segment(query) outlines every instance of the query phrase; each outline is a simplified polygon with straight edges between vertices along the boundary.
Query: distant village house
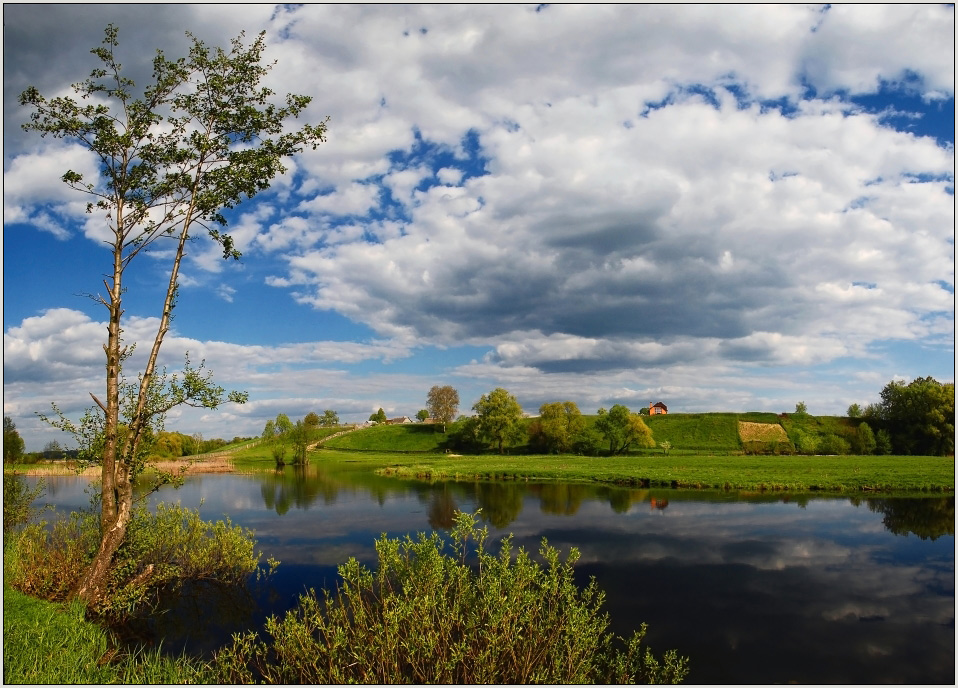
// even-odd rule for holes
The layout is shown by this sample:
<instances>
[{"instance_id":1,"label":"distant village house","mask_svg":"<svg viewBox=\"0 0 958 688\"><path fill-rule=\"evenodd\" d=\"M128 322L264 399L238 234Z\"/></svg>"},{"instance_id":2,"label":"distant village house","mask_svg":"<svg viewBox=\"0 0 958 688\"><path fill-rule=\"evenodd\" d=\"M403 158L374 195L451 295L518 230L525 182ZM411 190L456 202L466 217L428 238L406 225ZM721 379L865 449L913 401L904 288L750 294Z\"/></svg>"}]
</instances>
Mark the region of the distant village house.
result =
<instances>
[{"instance_id":1,"label":"distant village house","mask_svg":"<svg viewBox=\"0 0 958 688\"><path fill-rule=\"evenodd\" d=\"M414 423L410 418L406 416L401 416L403 417L389 419L385 420L386 424L403 424Z\"/></svg>"},{"instance_id":2,"label":"distant village house","mask_svg":"<svg viewBox=\"0 0 958 688\"><path fill-rule=\"evenodd\" d=\"M654 404L650 402L649 407L649 415L666 414L668 413L668 409L666 405L662 402L658 402Z\"/></svg>"}]
</instances>

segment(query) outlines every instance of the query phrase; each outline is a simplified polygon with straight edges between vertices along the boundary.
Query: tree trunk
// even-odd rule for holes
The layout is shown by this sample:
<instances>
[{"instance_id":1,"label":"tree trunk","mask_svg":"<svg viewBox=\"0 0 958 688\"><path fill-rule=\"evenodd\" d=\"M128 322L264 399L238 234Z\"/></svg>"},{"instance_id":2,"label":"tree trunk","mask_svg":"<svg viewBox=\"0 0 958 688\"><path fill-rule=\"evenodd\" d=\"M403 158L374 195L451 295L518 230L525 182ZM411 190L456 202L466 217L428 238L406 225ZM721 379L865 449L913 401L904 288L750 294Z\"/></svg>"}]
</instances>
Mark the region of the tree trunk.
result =
<instances>
[{"instance_id":1,"label":"tree trunk","mask_svg":"<svg viewBox=\"0 0 958 688\"><path fill-rule=\"evenodd\" d=\"M104 301L109 311L108 340L104 347L106 355L106 397L104 439L101 476L101 541L99 549L93 561L81 577L71 596L79 598L89 606L95 606L101 601L105 593L106 578L112 564L113 555L123 541L132 512L132 489L128 468L119 452L120 381L122 360L121 347L122 331L120 327L122 312L123 240L123 206L117 207L117 223L115 231L113 284L108 286L109 302Z\"/></svg>"},{"instance_id":2,"label":"tree trunk","mask_svg":"<svg viewBox=\"0 0 958 688\"><path fill-rule=\"evenodd\" d=\"M98 551L91 564L84 573L71 596L78 598L91 607L98 607L106 595L106 585L108 576L112 566L114 554L123 542L132 513L130 501L120 500L118 513L114 522L104 529Z\"/></svg>"}]
</instances>

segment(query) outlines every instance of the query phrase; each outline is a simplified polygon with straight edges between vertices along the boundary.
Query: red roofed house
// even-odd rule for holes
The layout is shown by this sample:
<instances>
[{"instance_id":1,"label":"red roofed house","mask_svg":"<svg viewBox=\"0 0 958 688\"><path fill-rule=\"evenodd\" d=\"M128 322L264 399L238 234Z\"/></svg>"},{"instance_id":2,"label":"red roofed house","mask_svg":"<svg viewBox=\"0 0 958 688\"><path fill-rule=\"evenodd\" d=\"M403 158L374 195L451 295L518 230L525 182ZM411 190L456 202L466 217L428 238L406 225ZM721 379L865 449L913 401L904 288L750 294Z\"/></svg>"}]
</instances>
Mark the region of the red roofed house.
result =
<instances>
[{"instance_id":1,"label":"red roofed house","mask_svg":"<svg viewBox=\"0 0 958 688\"><path fill-rule=\"evenodd\" d=\"M667 407L663 402L658 402L654 404L650 402L649 407L649 415L665 414L669 413Z\"/></svg>"}]
</instances>

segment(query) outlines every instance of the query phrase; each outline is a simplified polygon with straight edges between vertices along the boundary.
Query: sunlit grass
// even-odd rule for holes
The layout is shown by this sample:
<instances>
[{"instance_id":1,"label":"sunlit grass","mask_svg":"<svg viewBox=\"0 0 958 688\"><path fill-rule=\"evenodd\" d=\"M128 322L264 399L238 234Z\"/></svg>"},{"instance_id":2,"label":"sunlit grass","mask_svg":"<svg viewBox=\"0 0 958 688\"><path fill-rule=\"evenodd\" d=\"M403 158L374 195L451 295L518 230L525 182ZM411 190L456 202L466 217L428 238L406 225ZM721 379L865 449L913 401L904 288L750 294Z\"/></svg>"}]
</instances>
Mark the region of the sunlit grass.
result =
<instances>
[{"instance_id":1,"label":"sunlit grass","mask_svg":"<svg viewBox=\"0 0 958 688\"><path fill-rule=\"evenodd\" d=\"M107 630L84 619L84 608L80 603L56 604L27 596L5 585L3 591L3 678L5 684L47 685L68 684L128 684L132 683L175 684L207 683L210 675L204 663L184 658L163 657L157 649L149 650L119 651Z\"/></svg>"},{"instance_id":2,"label":"sunlit grass","mask_svg":"<svg viewBox=\"0 0 958 688\"><path fill-rule=\"evenodd\" d=\"M715 489L821 491L845 492L888 491L950 492L954 490L954 459L950 457L886 456L708 456L696 455L593 457L565 455L466 456L425 454L416 456L382 452L341 452L326 450L315 455L312 461L349 462L384 475L425 480L558 480L573 482L599 482L640 486Z\"/></svg>"}]
</instances>

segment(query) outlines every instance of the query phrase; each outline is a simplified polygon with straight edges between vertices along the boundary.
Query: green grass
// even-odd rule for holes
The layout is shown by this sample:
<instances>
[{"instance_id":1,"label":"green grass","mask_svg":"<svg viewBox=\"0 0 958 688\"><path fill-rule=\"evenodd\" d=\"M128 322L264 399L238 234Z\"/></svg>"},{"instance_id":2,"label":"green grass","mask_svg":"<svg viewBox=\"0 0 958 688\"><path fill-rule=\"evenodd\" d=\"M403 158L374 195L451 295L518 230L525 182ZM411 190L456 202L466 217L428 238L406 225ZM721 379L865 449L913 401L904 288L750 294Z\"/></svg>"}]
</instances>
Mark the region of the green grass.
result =
<instances>
[{"instance_id":1,"label":"green grass","mask_svg":"<svg viewBox=\"0 0 958 688\"><path fill-rule=\"evenodd\" d=\"M313 456L313 461L344 462L389 476L426 480L559 480L569 482L598 482L630 485L714 489L854 492L887 491L954 492L954 459L950 457L854 456L714 456L692 455L603 457L506 455L461 456L426 454L414 456L384 452L354 453L325 450Z\"/></svg>"},{"instance_id":2,"label":"green grass","mask_svg":"<svg viewBox=\"0 0 958 688\"><path fill-rule=\"evenodd\" d=\"M400 425L380 425L359 429L328 441L323 445L328 448L347 450L407 452L442 452L449 435L442 432L441 425L412 423Z\"/></svg>"},{"instance_id":3,"label":"green grass","mask_svg":"<svg viewBox=\"0 0 958 688\"><path fill-rule=\"evenodd\" d=\"M651 416L644 419L646 423L652 431L655 444L665 441L670 442L673 448L679 450L691 450L701 452L722 452L737 451L741 449L738 431L738 420L745 420L752 422L777 422L777 418L772 414L701 413L703 414L671 414ZM771 415L774 420L752 419L756 415Z\"/></svg>"},{"instance_id":4,"label":"green grass","mask_svg":"<svg viewBox=\"0 0 958 688\"><path fill-rule=\"evenodd\" d=\"M3 678L5 684L180 684L209 682L210 675L205 664L183 658L162 657L157 649L130 653L117 651L108 631L96 624L84 620L84 609L80 603L57 604L30 597L3 585Z\"/></svg>"},{"instance_id":5,"label":"green grass","mask_svg":"<svg viewBox=\"0 0 958 688\"><path fill-rule=\"evenodd\" d=\"M795 429L820 438L830 435L835 435L850 440L856 432L861 419L853 419L837 416L814 416L807 414L789 414L780 422L791 437Z\"/></svg>"}]
</instances>

